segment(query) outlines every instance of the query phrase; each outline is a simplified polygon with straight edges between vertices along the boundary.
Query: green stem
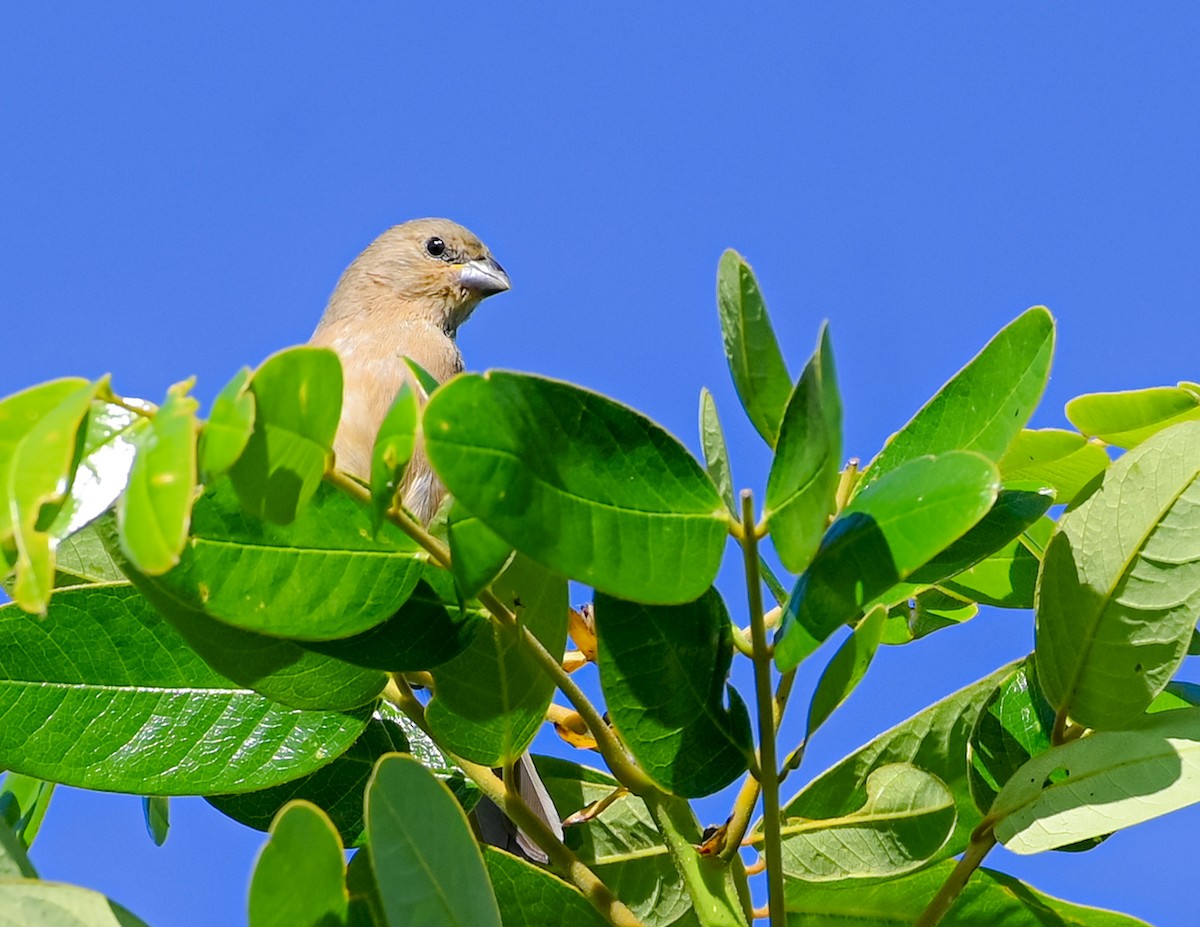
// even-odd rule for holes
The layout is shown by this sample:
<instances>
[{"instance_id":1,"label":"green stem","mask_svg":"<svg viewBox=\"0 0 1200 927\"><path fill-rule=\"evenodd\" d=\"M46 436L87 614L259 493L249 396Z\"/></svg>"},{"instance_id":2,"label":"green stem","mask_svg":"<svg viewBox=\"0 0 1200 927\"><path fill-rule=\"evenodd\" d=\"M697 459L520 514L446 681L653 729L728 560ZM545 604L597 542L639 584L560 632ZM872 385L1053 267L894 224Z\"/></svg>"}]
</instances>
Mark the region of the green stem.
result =
<instances>
[{"instance_id":1,"label":"green stem","mask_svg":"<svg viewBox=\"0 0 1200 927\"><path fill-rule=\"evenodd\" d=\"M613 927L644 927L642 923L550 829L517 793L508 789L505 784L490 768L474 763L452 754L447 754L480 789L490 799L547 854L551 862L588 900ZM399 708L429 736L433 736L427 725L424 707L401 676L393 676L383 695Z\"/></svg>"},{"instance_id":2,"label":"green stem","mask_svg":"<svg viewBox=\"0 0 1200 927\"><path fill-rule=\"evenodd\" d=\"M759 779L752 775L747 775L735 800L727 826L724 846L721 852L722 857L730 859L736 854L744 839L761 792L761 785ZM776 688L774 700L774 733L777 737L795 679L796 670L783 674ZM761 770L761 755L758 763Z\"/></svg>"},{"instance_id":3,"label":"green stem","mask_svg":"<svg viewBox=\"0 0 1200 927\"><path fill-rule=\"evenodd\" d=\"M996 837L991 827L977 829L973 834L967 849L963 856L919 917L914 923L914 927L936 927L956 900L971 876L996 843Z\"/></svg>"},{"instance_id":4,"label":"green stem","mask_svg":"<svg viewBox=\"0 0 1200 927\"><path fill-rule=\"evenodd\" d=\"M763 830L768 889L768 908L772 927L784 927L786 920L784 904L779 788L775 735L775 705L771 691L772 655L767 641L756 535L754 528L753 496L749 490L743 490L741 494L743 532L742 545L744 555L752 640L759 736L759 759L763 812Z\"/></svg>"},{"instance_id":5,"label":"green stem","mask_svg":"<svg viewBox=\"0 0 1200 927\"><path fill-rule=\"evenodd\" d=\"M749 917L750 899L740 891L733 868L742 866L739 858L728 862L716 856L702 856L696 848L700 835L689 805L685 800L657 792L643 798L664 840L689 894L697 920L702 927L746 927Z\"/></svg>"}]
</instances>

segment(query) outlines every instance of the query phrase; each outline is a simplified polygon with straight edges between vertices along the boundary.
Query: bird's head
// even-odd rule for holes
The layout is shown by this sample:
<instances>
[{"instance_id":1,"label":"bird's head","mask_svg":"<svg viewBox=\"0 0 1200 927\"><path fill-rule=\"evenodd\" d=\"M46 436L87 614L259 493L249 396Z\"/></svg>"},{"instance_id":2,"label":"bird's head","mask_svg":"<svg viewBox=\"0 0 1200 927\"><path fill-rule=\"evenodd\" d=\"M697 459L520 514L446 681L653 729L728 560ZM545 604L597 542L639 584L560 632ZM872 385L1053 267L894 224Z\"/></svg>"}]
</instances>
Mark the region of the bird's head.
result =
<instances>
[{"instance_id":1,"label":"bird's head","mask_svg":"<svg viewBox=\"0 0 1200 927\"><path fill-rule=\"evenodd\" d=\"M326 322L366 311L375 325L394 321L427 321L440 327L451 337L483 298L510 289L509 277L482 242L467 229L446 219L429 218L410 221L390 228L371 243L346 270L326 310Z\"/></svg>"}]
</instances>

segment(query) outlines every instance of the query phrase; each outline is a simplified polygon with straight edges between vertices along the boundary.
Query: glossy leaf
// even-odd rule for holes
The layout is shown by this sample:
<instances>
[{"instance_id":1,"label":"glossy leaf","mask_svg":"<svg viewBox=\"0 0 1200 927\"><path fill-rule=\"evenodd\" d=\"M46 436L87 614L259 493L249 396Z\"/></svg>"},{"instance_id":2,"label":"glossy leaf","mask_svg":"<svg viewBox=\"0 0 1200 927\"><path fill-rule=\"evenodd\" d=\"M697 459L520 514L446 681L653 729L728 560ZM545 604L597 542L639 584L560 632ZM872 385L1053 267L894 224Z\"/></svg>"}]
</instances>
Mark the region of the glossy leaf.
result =
<instances>
[{"instance_id":1,"label":"glossy leaf","mask_svg":"<svg viewBox=\"0 0 1200 927\"><path fill-rule=\"evenodd\" d=\"M500 927L500 916L479 850L463 812L447 788L412 757L390 754L379 761L367 790L366 813L372 863L388 923L408 927Z\"/></svg>"},{"instance_id":2,"label":"glossy leaf","mask_svg":"<svg viewBox=\"0 0 1200 927\"><path fill-rule=\"evenodd\" d=\"M1000 490L992 506L982 518L961 537L913 572L907 580L914 585L941 584L986 561L990 557L1016 541L1043 517L1055 500L1052 494L1039 488L1033 489L1004 486Z\"/></svg>"},{"instance_id":3,"label":"glossy leaf","mask_svg":"<svg viewBox=\"0 0 1200 927\"><path fill-rule=\"evenodd\" d=\"M883 607L878 606L871 611L839 648L823 672L810 703L806 727L805 742L821 726L853 691L864 676L880 643L887 612Z\"/></svg>"},{"instance_id":4,"label":"glossy leaf","mask_svg":"<svg viewBox=\"0 0 1200 927\"><path fill-rule=\"evenodd\" d=\"M1188 708L1152 714L1128 729L1097 731L1034 757L1016 771L994 801L989 817L997 820L995 835L1009 850L1021 854L1034 853L1097 837L1162 815L1200 801L1200 708Z\"/></svg>"},{"instance_id":5,"label":"glossy leaf","mask_svg":"<svg viewBox=\"0 0 1200 927\"><path fill-rule=\"evenodd\" d=\"M328 484L321 486L312 502L286 527L243 515L226 480L205 491L194 507L190 540L176 569L149 581L165 596L182 605L244 630L304 640L328 640L352 636L382 623L400 608L417 583L426 558L400 530L388 524L376 535L372 529L369 512Z\"/></svg>"},{"instance_id":6,"label":"glossy leaf","mask_svg":"<svg viewBox=\"0 0 1200 927\"><path fill-rule=\"evenodd\" d=\"M93 524L118 561L120 568L153 607L209 666L230 680L289 707L314 710L355 708L374 700L386 683L386 676L378 668L364 667L335 653L326 654L305 648L297 642L241 630L216 619L168 595L157 580L138 573L116 549L115 519L109 514Z\"/></svg>"},{"instance_id":7,"label":"glossy leaf","mask_svg":"<svg viewBox=\"0 0 1200 927\"><path fill-rule=\"evenodd\" d=\"M249 894L249 927L337 927L347 922L348 906L343 848L336 829L319 808L305 801L292 801L285 806L272 823L269 840L260 852L252 875Z\"/></svg>"},{"instance_id":8,"label":"glossy leaf","mask_svg":"<svg viewBox=\"0 0 1200 927\"><path fill-rule=\"evenodd\" d=\"M144 922L116 903L96 892L78 886L27 879L4 880L0 881L0 927L27 927L31 925L51 927L148 927Z\"/></svg>"},{"instance_id":9,"label":"glossy leaf","mask_svg":"<svg viewBox=\"0 0 1200 927\"><path fill-rule=\"evenodd\" d=\"M1063 515L1045 553L1038 591L1036 653L1040 679L1049 702L1078 722L1095 729L1120 728L1136 720L1174 674L1184 656L1200 609L1200 535L1194 530L1200 505L1200 423L1184 423L1153 436L1109 467L1101 487L1075 509Z\"/></svg>"},{"instance_id":10,"label":"glossy leaf","mask_svg":"<svg viewBox=\"0 0 1200 927\"><path fill-rule=\"evenodd\" d=\"M867 777L863 786L867 798L859 809L833 819L784 819L781 829L783 840L782 866L786 876L807 881L836 881L849 878L873 878L894 876L917 869L941 850L954 831L956 813L953 793L936 777L904 762L876 767Z\"/></svg>"},{"instance_id":11,"label":"glossy leaf","mask_svg":"<svg viewBox=\"0 0 1200 927\"><path fill-rule=\"evenodd\" d=\"M7 771L0 782L0 826L7 826L25 849L31 847L39 831L55 789L55 783Z\"/></svg>"},{"instance_id":12,"label":"glossy leaf","mask_svg":"<svg viewBox=\"0 0 1200 927\"><path fill-rule=\"evenodd\" d=\"M46 530L65 501L86 433L86 418L99 385L80 379L63 379L44 384L0 400L0 500L0 555L6 572L17 571L11 597L28 612L44 613L53 587L54 572L51 537Z\"/></svg>"},{"instance_id":13,"label":"glossy leaf","mask_svg":"<svg viewBox=\"0 0 1200 927\"><path fill-rule=\"evenodd\" d=\"M771 447L775 446L785 407L792 389L792 382L773 330L763 299L751 268L737 252L727 249L719 263L717 285L717 301L725 353L736 390L753 425Z\"/></svg>"},{"instance_id":14,"label":"glossy leaf","mask_svg":"<svg viewBox=\"0 0 1200 927\"><path fill-rule=\"evenodd\" d=\"M417 391L408 381L404 381L382 422L374 443L371 461L371 491L374 525L377 531L382 523L386 512L396 503L406 469L416 449L417 431L420 418L420 406Z\"/></svg>"},{"instance_id":15,"label":"glossy leaf","mask_svg":"<svg viewBox=\"0 0 1200 927\"><path fill-rule=\"evenodd\" d=\"M252 371L244 367L223 387L214 400L212 409L201 431L198 454L200 469L206 482L210 482L223 475L234 465L245 449L253 433L256 415L255 397L249 388Z\"/></svg>"},{"instance_id":16,"label":"glossy leaf","mask_svg":"<svg viewBox=\"0 0 1200 927\"><path fill-rule=\"evenodd\" d=\"M82 451L69 492L48 533L60 542L55 552L56 569L60 569L64 556L62 540L70 538L111 507L125 489L136 452L135 438L150 425L151 420L121 406L99 399L94 399L88 419ZM138 400L125 399L125 404L140 404ZM154 409L149 403L145 403L146 409Z\"/></svg>"},{"instance_id":17,"label":"glossy leaf","mask_svg":"<svg viewBox=\"0 0 1200 927\"><path fill-rule=\"evenodd\" d=\"M702 388L700 396L699 430L706 471L732 514L738 518L738 510L734 492L730 463L724 434L712 395L706 388Z\"/></svg>"},{"instance_id":18,"label":"glossy leaf","mask_svg":"<svg viewBox=\"0 0 1200 927\"><path fill-rule=\"evenodd\" d=\"M1002 329L967 365L950 379L887 444L866 470L858 487L859 493L890 472L921 456L955 450L973 450L995 461L1000 460L1029 419L1045 388L1054 347L1055 329L1053 318L1044 307L1033 307Z\"/></svg>"},{"instance_id":19,"label":"glossy leaf","mask_svg":"<svg viewBox=\"0 0 1200 927\"><path fill-rule=\"evenodd\" d=\"M462 596L469 599L474 597L500 574L513 557L513 548L481 521L470 513L456 500L448 515L448 540L452 557L452 571Z\"/></svg>"},{"instance_id":20,"label":"glossy leaf","mask_svg":"<svg viewBox=\"0 0 1200 927\"><path fill-rule=\"evenodd\" d=\"M1030 659L1021 663L988 698L978 718L970 743L969 782L972 796L980 813L986 814L1000 789L1007 783L1015 771L1031 758L1050 749L1055 710L1046 700L1037 681L1036 664Z\"/></svg>"},{"instance_id":21,"label":"glossy leaf","mask_svg":"<svg viewBox=\"0 0 1200 927\"><path fill-rule=\"evenodd\" d=\"M142 801L143 816L148 834L156 846L162 846L165 842L169 832L170 823L169 810L169 798L162 796L143 796Z\"/></svg>"},{"instance_id":22,"label":"glossy leaf","mask_svg":"<svg viewBox=\"0 0 1200 927\"><path fill-rule=\"evenodd\" d=\"M1012 671L1013 665L1008 665L936 703L877 737L809 782L784 808L785 818L833 818L853 814L866 800L865 782L872 771L888 764L908 763L937 777L951 790L956 807L956 822L953 835L937 855L941 859L965 850L971 832L982 820L972 800L968 786L967 745L979 714L990 695Z\"/></svg>"},{"instance_id":23,"label":"glossy leaf","mask_svg":"<svg viewBox=\"0 0 1200 927\"><path fill-rule=\"evenodd\" d=\"M600 816L565 829L565 842L631 909L646 927L695 927L697 920L683 880L664 844L650 812L641 799L627 793L614 799ZM619 783L606 773L563 760L537 756L537 768L557 808L565 813L584 808L602 799L611 798ZM693 820L694 830L686 836L691 842L700 843L700 829Z\"/></svg>"},{"instance_id":24,"label":"glossy leaf","mask_svg":"<svg viewBox=\"0 0 1200 927\"><path fill-rule=\"evenodd\" d=\"M695 602L673 606L645 606L598 594L594 602L601 686L612 721L623 741L648 775L665 790L684 797L698 797L718 791L744 772L753 749L750 721L744 703L727 681L733 654L730 617L718 592L712 588Z\"/></svg>"},{"instance_id":25,"label":"glossy leaf","mask_svg":"<svg viewBox=\"0 0 1200 927\"><path fill-rule=\"evenodd\" d=\"M414 590L391 618L359 635L337 640L301 643L304 649L339 659L358 666L393 672L403 672L433 669L465 651L487 615L475 601L463 605L450 573L427 563Z\"/></svg>"},{"instance_id":26,"label":"glossy leaf","mask_svg":"<svg viewBox=\"0 0 1200 927\"><path fill-rule=\"evenodd\" d=\"M1027 430L1020 431L998 464L1002 478L1007 483L1026 481L1039 482L1054 488L1057 503L1069 504L1097 477L1108 467L1110 460L1103 447L1074 432L1055 429Z\"/></svg>"},{"instance_id":27,"label":"glossy leaf","mask_svg":"<svg viewBox=\"0 0 1200 927\"><path fill-rule=\"evenodd\" d=\"M363 733L347 751L327 765L308 775L262 790L238 794L208 796L207 801L223 813L245 825L264 832L288 802L303 800L320 808L329 818L344 844L356 847L362 840L365 824L363 813L364 790L376 761L386 753L407 752L408 743L401 728L394 722L372 718Z\"/></svg>"},{"instance_id":28,"label":"glossy leaf","mask_svg":"<svg viewBox=\"0 0 1200 927\"><path fill-rule=\"evenodd\" d=\"M501 913L504 927L605 927L608 923L586 899L580 891L544 869L489 846L483 846L483 855L489 878Z\"/></svg>"},{"instance_id":29,"label":"glossy leaf","mask_svg":"<svg viewBox=\"0 0 1200 927\"><path fill-rule=\"evenodd\" d=\"M797 880L787 880L785 894L789 927L905 927L914 923L953 870L955 863L947 861L911 874L871 884L856 879L838 883L808 883ZM953 927L1135 927L1150 927L1144 922L1124 914L1079 905L1048 896L1007 875L985 868L975 871L942 922Z\"/></svg>"},{"instance_id":30,"label":"glossy leaf","mask_svg":"<svg viewBox=\"0 0 1200 927\"><path fill-rule=\"evenodd\" d=\"M1019 538L1006 544L988 557L971 567L938 583L946 591L981 604L1004 608L1033 608L1036 584L1044 549L1054 529L1054 520L1045 515L1023 532Z\"/></svg>"},{"instance_id":31,"label":"glossy leaf","mask_svg":"<svg viewBox=\"0 0 1200 927\"><path fill-rule=\"evenodd\" d=\"M808 566L835 511L842 453L841 406L827 325L822 326L817 350L807 364L788 401L781 424L776 451L768 478L763 516L781 561L792 572L799 573Z\"/></svg>"},{"instance_id":32,"label":"glossy leaf","mask_svg":"<svg viewBox=\"0 0 1200 927\"><path fill-rule=\"evenodd\" d=\"M465 652L433 670L436 695L427 707L426 718L435 737L454 754L481 764L498 765L506 758L516 759L529 746L541 725L554 690L553 682L540 670L514 630L492 621L479 628ZM551 654L561 654L565 646L568 603L566 581L522 556L517 556L503 575L493 584L493 590L503 603L517 610L520 623L536 636Z\"/></svg>"},{"instance_id":33,"label":"glossy leaf","mask_svg":"<svg viewBox=\"0 0 1200 927\"><path fill-rule=\"evenodd\" d=\"M1089 394L1077 397L1066 404L1066 417L1083 434L1123 448L1132 448L1153 435L1174 424L1200 419L1200 395L1181 384L1174 387L1157 387L1130 391Z\"/></svg>"},{"instance_id":34,"label":"glossy leaf","mask_svg":"<svg viewBox=\"0 0 1200 927\"><path fill-rule=\"evenodd\" d=\"M148 575L162 574L177 564L187 539L198 474L196 448L199 425L196 416L199 402L186 394L193 384L189 381L171 387L167 398L147 427L139 431L133 439L137 452L131 468L127 487L117 503L117 524L123 552L139 571Z\"/></svg>"},{"instance_id":35,"label":"glossy leaf","mask_svg":"<svg viewBox=\"0 0 1200 927\"><path fill-rule=\"evenodd\" d=\"M246 512L282 525L293 521L315 492L332 457L332 444L339 420L342 397L342 369L336 354L329 349L297 346L276 353L263 362L253 374L248 387L254 396L256 409L253 430L244 450L228 472Z\"/></svg>"},{"instance_id":36,"label":"glossy leaf","mask_svg":"<svg viewBox=\"0 0 1200 927\"><path fill-rule=\"evenodd\" d=\"M993 463L975 452L952 451L936 457L918 458L893 471L856 496L830 527L814 560L792 591L775 644L775 661L781 671L791 670L841 625L858 617L868 606L886 601L891 590L974 526L991 509L999 490L998 474ZM898 599L906 596L906 590L899 590Z\"/></svg>"},{"instance_id":37,"label":"glossy leaf","mask_svg":"<svg viewBox=\"0 0 1200 927\"><path fill-rule=\"evenodd\" d=\"M698 463L678 441L646 417L610 399L562 382L495 370L485 375L460 375L440 388L425 407L424 428L428 457L449 490L474 514L515 548L556 571L608 593L640 601L667 604L693 600L712 584L724 550L729 517L722 499Z\"/></svg>"},{"instance_id":38,"label":"glossy leaf","mask_svg":"<svg viewBox=\"0 0 1200 927\"><path fill-rule=\"evenodd\" d=\"M0 728L0 765L24 774L85 788L167 795L242 791L266 787L314 771L347 749L364 729L369 710L327 712L290 710L238 686L211 670L131 587L98 586L65 591L54 598L46 621L24 614L14 604L0 608L0 712L7 720Z\"/></svg>"},{"instance_id":39,"label":"glossy leaf","mask_svg":"<svg viewBox=\"0 0 1200 927\"><path fill-rule=\"evenodd\" d=\"M406 356L404 362L413 375L419 387L424 393L424 398L428 398L440 385L439 381L420 364L411 358Z\"/></svg>"}]
</instances>

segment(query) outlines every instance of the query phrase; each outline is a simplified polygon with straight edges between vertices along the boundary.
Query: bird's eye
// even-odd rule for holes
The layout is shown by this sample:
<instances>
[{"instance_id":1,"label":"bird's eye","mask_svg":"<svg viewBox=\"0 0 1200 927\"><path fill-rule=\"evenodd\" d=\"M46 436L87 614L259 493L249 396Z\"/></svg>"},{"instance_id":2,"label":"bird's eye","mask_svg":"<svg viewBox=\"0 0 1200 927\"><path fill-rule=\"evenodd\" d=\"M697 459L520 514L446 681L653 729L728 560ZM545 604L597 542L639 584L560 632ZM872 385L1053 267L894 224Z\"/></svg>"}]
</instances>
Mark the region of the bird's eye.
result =
<instances>
[{"instance_id":1,"label":"bird's eye","mask_svg":"<svg viewBox=\"0 0 1200 927\"><path fill-rule=\"evenodd\" d=\"M437 237L432 237L426 241L425 246L428 254L434 257L440 257L446 252L446 246L443 240Z\"/></svg>"}]
</instances>

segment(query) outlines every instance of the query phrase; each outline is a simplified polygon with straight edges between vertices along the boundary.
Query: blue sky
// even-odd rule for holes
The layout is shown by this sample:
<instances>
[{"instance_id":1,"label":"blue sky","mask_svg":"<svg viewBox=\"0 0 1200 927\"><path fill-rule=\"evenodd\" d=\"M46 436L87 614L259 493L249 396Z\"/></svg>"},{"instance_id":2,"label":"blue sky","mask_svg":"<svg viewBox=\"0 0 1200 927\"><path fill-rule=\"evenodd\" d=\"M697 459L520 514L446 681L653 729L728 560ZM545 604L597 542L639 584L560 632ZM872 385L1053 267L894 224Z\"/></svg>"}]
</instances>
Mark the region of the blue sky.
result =
<instances>
[{"instance_id":1,"label":"blue sky","mask_svg":"<svg viewBox=\"0 0 1200 927\"><path fill-rule=\"evenodd\" d=\"M484 304L459 337L469 368L504 366L572 379L651 414L694 448L697 391L710 386L729 430L737 483L762 490L769 458L738 410L723 360L713 298L716 258L732 245L755 265L794 373L812 348L821 318L830 319L846 412L846 450L865 459L1003 324L1032 304L1047 304L1059 319L1058 359L1036 426L1063 425L1062 404L1076 394L1197 379L1200 200L1200 7L1192 5L859 3L642 5L613 3L601 9L453 4L196 5L5 4L0 10L0 395L57 375L113 373L117 390L154 399L192 373L205 400L238 368L308 337L341 270L380 230L409 217L447 215L477 231L512 275L514 290ZM44 875L104 890L154 925L239 925L258 836L197 802L174 802L172 835L161 850L145 837L136 798L61 792L34 853ZM883 728L1032 647L1032 615L1006 611L881 655L865 684L809 752L810 775ZM993 855L988 863L1065 898L1120 908L1164 927L1195 922L1177 887L1193 879L1189 842L1200 816L1195 808L1119 835L1089 854ZM743 609L733 568L724 578L731 608ZM727 808L714 802L701 815L720 821Z\"/></svg>"}]
</instances>

